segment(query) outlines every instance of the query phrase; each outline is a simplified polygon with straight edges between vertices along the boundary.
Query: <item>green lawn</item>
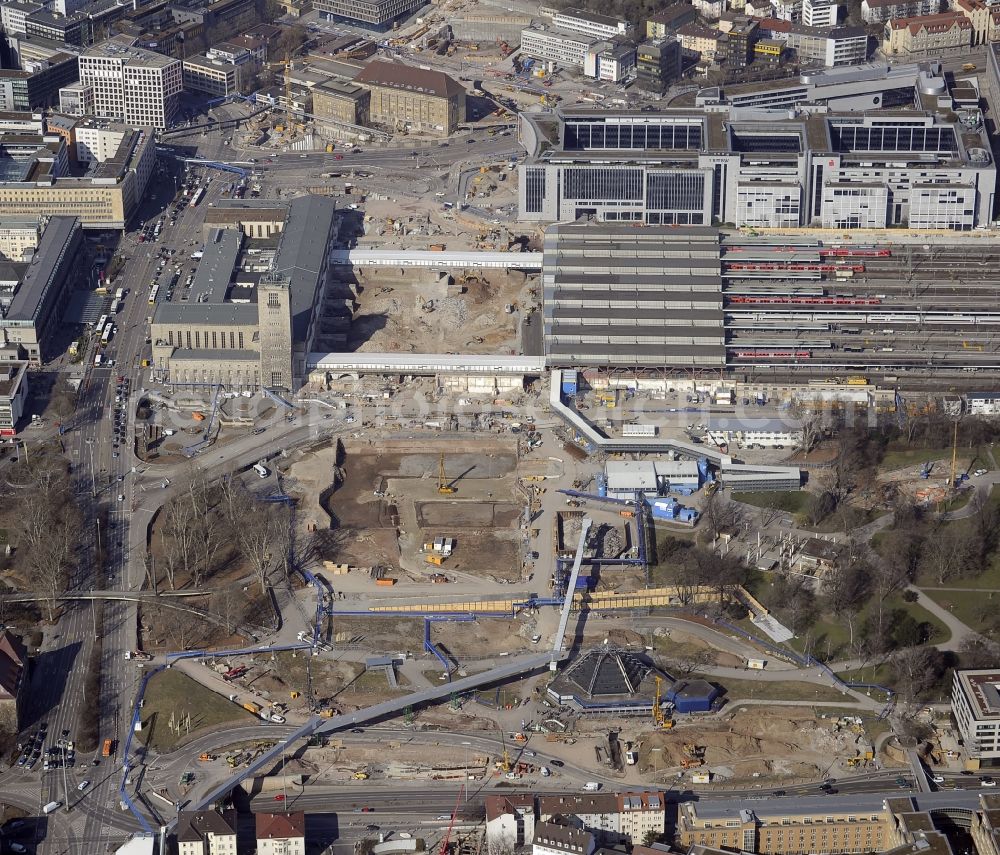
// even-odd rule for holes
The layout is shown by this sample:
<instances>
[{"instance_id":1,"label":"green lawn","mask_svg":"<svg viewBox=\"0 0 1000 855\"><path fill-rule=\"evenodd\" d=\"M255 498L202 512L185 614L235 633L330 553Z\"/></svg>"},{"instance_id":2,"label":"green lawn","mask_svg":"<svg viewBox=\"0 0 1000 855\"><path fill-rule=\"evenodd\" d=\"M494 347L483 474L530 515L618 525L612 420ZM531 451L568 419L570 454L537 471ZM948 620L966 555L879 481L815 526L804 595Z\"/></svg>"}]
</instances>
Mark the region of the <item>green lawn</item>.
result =
<instances>
[{"instance_id":1,"label":"green lawn","mask_svg":"<svg viewBox=\"0 0 1000 855\"><path fill-rule=\"evenodd\" d=\"M1000 602L1000 590L994 594L975 591L926 590L924 592L942 607L948 609L960 620L972 628L994 639L999 635L995 629L996 623L991 618L990 613L995 614Z\"/></svg>"},{"instance_id":2,"label":"green lawn","mask_svg":"<svg viewBox=\"0 0 1000 855\"><path fill-rule=\"evenodd\" d=\"M724 689L728 697L734 701L753 699L805 701L842 701L845 695L831 687L800 681L790 681L738 680L726 678L717 682Z\"/></svg>"},{"instance_id":3,"label":"green lawn","mask_svg":"<svg viewBox=\"0 0 1000 855\"><path fill-rule=\"evenodd\" d=\"M891 443L883 458L879 468L884 471L889 471L919 465L929 461L936 462L932 471L932 478L948 477L950 470L952 450L950 445L933 448L917 448ZM982 468L991 469L989 458L982 447L967 448L959 446L957 456L960 466L963 461L970 461L970 469Z\"/></svg>"},{"instance_id":4,"label":"green lawn","mask_svg":"<svg viewBox=\"0 0 1000 855\"><path fill-rule=\"evenodd\" d=\"M841 679L851 682L861 682L882 685L887 685L891 678L892 670L886 663L862 668L839 672L838 675Z\"/></svg>"},{"instance_id":5,"label":"green lawn","mask_svg":"<svg viewBox=\"0 0 1000 855\"><path fill-rule=\"evenodd\" d=\"M850 506L846 506L843 512L839 510L821 521L816 525L810 525L801 520L796 521L799 528L822 533L838 532L863 527L886 512L882 510L860 509Z\"/></svg>"},{"instance_id":6,"label":"green lawn","mask_svg":"<svg viewBox=\"0 0 1000 855\"><path fill-rule=\"evenodd\" d=\"M798 514L804 510L809 497L808 491L798 491L752 492L734 492L731 497L734 501L746 503L757 507L773 509Z\"/></svg>"},{"instance_id":7,"label":"green lawn","mask_svg":"<svg viewBox=\"0 0 1000 855\"><path fill-rule=\"evenodd\" d=\"M806 653L807 646L812 655L822 660L830 660L851 654L848 649L851 639L850 627L846 621L832 616L821 615L807 630L797 635L786 644L799 653ZM932 627L930 642L939 643L948 639L950 634L946 626L919 604L905 602L899 594L887 599L885 610L902 609L920 623L929 623ZM767 608L774 609L776 619L781 619L780 604L776 603L772 584L767 574L759 574L749 587L754 596ZM869 602L861 608L854 622L855 641L864 624L868 613L873 605ZM746 629L757 635L762 634L746 620Z\"/></svg>"},{"instance_id":8,"label":"green lawn","mask_svg":"<svg viewBox=\"0 0 1000 855\"><path fill-rule=\"evenodd\" d=\"M183 739L189 737L186 726L182 727L179 735L168 726L172 714L176 724L190 714L190 733L194 734L198 730L223 724L236 723L243 724L258 720L238 705L211 691L183 673L171 669L162 671L150 679L145 693L142 714L143 730L139 737L147 746L161 753L169 752Z\"/></svg>"}]
</instances>

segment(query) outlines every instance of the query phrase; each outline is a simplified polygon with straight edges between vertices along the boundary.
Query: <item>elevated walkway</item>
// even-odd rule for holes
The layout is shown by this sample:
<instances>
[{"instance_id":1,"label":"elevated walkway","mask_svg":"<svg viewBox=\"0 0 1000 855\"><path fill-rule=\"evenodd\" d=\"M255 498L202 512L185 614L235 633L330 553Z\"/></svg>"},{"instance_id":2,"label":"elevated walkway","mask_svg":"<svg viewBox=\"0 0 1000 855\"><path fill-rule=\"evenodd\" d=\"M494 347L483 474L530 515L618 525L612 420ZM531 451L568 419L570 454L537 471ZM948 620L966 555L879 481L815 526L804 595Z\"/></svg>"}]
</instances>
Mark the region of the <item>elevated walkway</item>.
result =
<instances>
[{"instance_id":1,"label":"elevated walkway","mask_svg":"<svg viewBox=\"0 0 1000 855\"><path fill-rule=\"evenodd\" d=\"M542 252L511 252L375 250L351 249L331 251L330 262L336 265L441 268L484 269L512 269L540 271L542 267Z\"/></svg>"},{"instance_id":2,"label":"elevated walkway","mask_svg":"<svg viewBox=\"0 0 1000 855\"><path fill-rule=\"evenodd\" d=\"M279 759L298 741L316 734L326 734L353 727L402 712L408 707L420 706L487 685L516 677L547 666L553 655L552 651L526 657L514 658L495 668L451 682L447 682L408 694L362 709L328 719L315 716L245 768L237 770L223 782L198 799L189 809L205 810L247 779L253 777ZM561 652L559 659L565 658L566 654Z\"/></svg>"}]
</instances>

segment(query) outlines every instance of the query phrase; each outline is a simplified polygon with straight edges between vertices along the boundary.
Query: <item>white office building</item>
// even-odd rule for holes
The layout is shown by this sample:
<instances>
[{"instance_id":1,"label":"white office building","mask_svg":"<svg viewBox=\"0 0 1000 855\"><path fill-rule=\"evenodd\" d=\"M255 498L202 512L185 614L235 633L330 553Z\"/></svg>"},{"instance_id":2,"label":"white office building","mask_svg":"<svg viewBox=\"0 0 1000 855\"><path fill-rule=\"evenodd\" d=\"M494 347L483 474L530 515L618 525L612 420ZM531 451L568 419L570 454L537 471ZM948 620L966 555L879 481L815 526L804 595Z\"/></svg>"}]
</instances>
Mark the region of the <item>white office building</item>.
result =
<instances>
[{"instance_id":1,"label":"white office building","mask_svg":"<svg viewBox=\"0 0 1000 855\"><path fill-rule=\"evenodd\" d=\"M983 416L995 416L1000 415L1000 393L981 392L983 393L970 393L966 395L966 401L967 411L970 415Z\"/></svg>"},{"instance_id":2,"label":"white office building","mask_svg":"<svg viewBox=\"0 0 1000 855\"><path fill-rule=\"evenodd\" d=\"M621 36L627 36L631 30L628 22L614 18L577 9L567 9L554 13L552 20L554 26L563 30L588 35L595 39L607 40Z\"/></svg>"},{"instance_id":3,"label":"white office building","mask_svg":"<svg viewBox=\"0 0 1000 855\"><path fill-rule=\"evenodd\" d=\"M136 39L122 33L88 49L79 59L80 83L93 87L94 107L96 116L118 120L133 126L149 126L160 129L168 127L176 111L183 84L182 64L180 60L136 46Z\"/></svg>"},{"instance_id":4,"label":"white office building","mask_svg":"<svg viewBox=\"0 0 1000 855\"><path fill-rule=\"evenodd\" d=\"M821 114L712 110L607 111L572 107L557 111L561 138L556 146L546 139L530 114L521 115L521 137L530 153L520 167L519 219L534 221L573 221L583 217L612 222L643 222L649 225L709 225L714 221L752 228L902 228L970 230L991 221L997 173L985 135L938 111L910 109L887 111L836 110Z\"/></svg>"},{"instance_id":5,"label":"white office building","mask_svg":"<svg viewBox=\"0 0 1000 855\"><path fill-rule=\"evenodd\" d=\"M545 29L531 27L521 31L521 54L545 63L551 69L572 67L583 68L590 50L598 43L599 39L578 33L552 27Z\"/></svg>"},{"instance_id":6,"label":"white office building","mask_svg":"<svg viewBox=\"0 0 1000 855\"><path fill-rule=\"evenodd\" d=\"M991 767L1000 766L1000 671L993 669L978 670L958 670L954 672L951 703L953 717L956 723L967 754L966 768L976 769L985 766Z\"/></svg>"},{"instance_id":7,"label":"white office building","mask_svg":"<svg viewBox=\"0 0 1000 855\"><path fill-rule=\"evenodd\" d=\"M740 419L739 418L709 418L706 432L713 442L720 444L729 444L736 443L741 448L759 447L764 448L780 448L791 449L800 445L803 437L801 423L779 419Z\"/></svg>"}]
</instances>

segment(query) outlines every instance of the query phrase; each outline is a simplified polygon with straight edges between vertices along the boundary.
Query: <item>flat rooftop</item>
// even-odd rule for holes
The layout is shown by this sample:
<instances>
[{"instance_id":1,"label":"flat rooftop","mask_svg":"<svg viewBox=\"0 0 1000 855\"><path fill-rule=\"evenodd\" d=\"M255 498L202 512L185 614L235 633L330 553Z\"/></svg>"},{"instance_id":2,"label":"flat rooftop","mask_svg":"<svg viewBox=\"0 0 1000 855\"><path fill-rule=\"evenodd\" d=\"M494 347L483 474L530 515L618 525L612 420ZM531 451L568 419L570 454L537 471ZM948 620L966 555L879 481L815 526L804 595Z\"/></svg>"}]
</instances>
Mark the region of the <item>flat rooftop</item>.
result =
<instances>
[{"instance_id":1,"label":"flat rooftop","mask_svg":"<svg viewBox=\"0 0 1000 855\"><path fill-rule=\"evenodd\" d=\"M23 279L12 300L6 316L7 320L20 320L31 321L35 319L48 288L52 282L76 231L80 227L77 217L59 216L52 216L49 221Z\"/></svg>"},{"instance_id":2,"label":"flat rooftop","mask_svg":"<svg viewBox=\"0 0 1000 855\"><path fill-rule=\"evenodd\" d=\"M137 46L135 38L127 35L120 34L90 47L83 53L83 57L100 57L120 59L125 62L160 68L179 62L177 59Z\"/></svg>"},{"instance_id":3,"label":"flat rooftop","mask_svg":"<svg viewBox=\"0 0 1000 855\"><path fill-rule=\"evenodd\" d=\"M242 234L239 230L218 228L211 233L203 248L203 256L198 265L188 297L190 301L198 303L218 303L224 300L238 260L242 244Z\"/></svg>"},{"instance_id":4,"label":"flat rooftop","mask_svg":"<svg viewBox=\"0 0 1000 855\"><path fill-rule=\"evenodd\" d=\"M1000 719L1000 670L992 669L982 670L960 670L955 672L955 677L965 696L969 701L976 718L980 720L995 720Z\"/></svg>"}]
</instances>

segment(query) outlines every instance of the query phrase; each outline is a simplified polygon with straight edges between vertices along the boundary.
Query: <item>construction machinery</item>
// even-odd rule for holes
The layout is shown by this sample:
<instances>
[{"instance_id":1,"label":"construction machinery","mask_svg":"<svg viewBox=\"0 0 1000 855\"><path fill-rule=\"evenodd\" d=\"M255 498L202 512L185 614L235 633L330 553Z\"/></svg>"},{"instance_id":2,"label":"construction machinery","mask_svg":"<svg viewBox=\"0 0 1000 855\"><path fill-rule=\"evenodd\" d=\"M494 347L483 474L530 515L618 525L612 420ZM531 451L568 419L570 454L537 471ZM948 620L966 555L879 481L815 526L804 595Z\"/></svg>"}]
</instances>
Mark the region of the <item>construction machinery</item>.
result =
<instances>
[{"instance_id":1,"label":"construction machinery","mask_svg":"<svg viewBox=\"0 0 1000 855\"><path fill-rule=\"evenodd\" d=\"M654 722L658 728L667 729L672 729L674 726L674 721L665 714L661 706L663 678L658 675L654 675L655 687L655 697L652 712Z\"/></svg>"},{"instance_id":2,"label":"construction machinery","mask_svg":"<svg viewBox=\"0 0 1000 855\"><path fill-rule=\"evenodd\" d=\"M441 842L438 855L447 855L450 839L455 823L456 819L465 791L465 784L463 783L459 789L455 805L452 812L448 828Z\"/></svg>"},{"instance_id":3,"label":"construction machinery","mask_svg":"<svg viewBox=\"0 0 1000 855\"><path fill-rule=\"evenodd\" d=\"M446 495L453 494L457 492L456 488L447 481L445 473L444 454L441 452L439 459L438 485L437 490L438 494Z\"/></svg>"}]
</instances>

